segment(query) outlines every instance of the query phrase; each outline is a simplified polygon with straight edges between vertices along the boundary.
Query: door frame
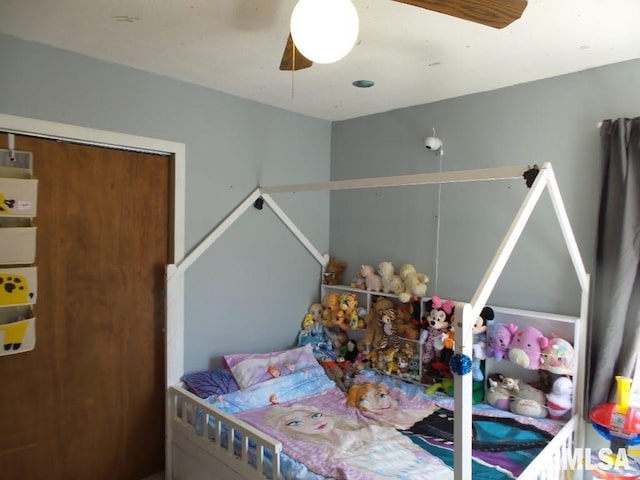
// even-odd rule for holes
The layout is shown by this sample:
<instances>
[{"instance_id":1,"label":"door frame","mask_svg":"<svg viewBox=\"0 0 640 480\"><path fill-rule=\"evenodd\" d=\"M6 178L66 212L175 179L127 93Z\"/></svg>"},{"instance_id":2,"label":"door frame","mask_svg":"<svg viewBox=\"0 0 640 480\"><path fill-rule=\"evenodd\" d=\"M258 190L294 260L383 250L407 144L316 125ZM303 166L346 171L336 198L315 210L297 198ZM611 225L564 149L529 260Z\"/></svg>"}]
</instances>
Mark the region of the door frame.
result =
<instances>
[{"instance_id":1,"label":"door frame","mask_svg":"<svg viewBox=\"0 0 640 480\"><path fill-rule=\"evenodd\" d=\"M4 132L77 142L104 147L164 154L173 156L170 186L172 193L169 210L173 220L172 226L173 234L171 241L172 248L169 254L173 257L167 260L169 264L179 264L184 257L185 251L184 241L185 235L186 144L177 142L91 128L0 113L0 132ZM165 329L165 390L170 385L178 383L183 372L184 358L184 277L180 276L176 290L179 294L171 298L171 308L166 308Z\"/></svg>"}]
</instances>

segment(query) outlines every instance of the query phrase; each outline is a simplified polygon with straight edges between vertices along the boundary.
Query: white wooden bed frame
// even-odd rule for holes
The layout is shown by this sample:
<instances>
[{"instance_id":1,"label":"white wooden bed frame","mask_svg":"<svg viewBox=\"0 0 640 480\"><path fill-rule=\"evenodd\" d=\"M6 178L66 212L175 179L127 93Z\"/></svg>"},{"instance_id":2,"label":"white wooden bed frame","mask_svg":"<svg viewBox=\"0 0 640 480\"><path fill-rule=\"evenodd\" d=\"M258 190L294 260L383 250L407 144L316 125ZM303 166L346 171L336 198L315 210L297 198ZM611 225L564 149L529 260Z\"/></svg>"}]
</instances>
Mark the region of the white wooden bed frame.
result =
<instances>
[{"instance_id":1,"label":"white wooden bed frame","mask_svg":"<svg viewBox=\"0 0 640 480\"><path fill-rule=\"evenodd\" d=\"M472 356L472 327L479 313L486 303L543 191L548 190L581 290L580 314L574 321L574 352L577 362L575 375L572 417L555 437L518 478L522 480L537 479L547 480L580 477L580 471L568 472L563 470L563 460L572 454L571 449L584 446L584 411L585 354L589 284L589 276L584 267L564 206L551 164L546 162L541 167L522 204L470 302L456 304L456 352ZM167 407L166 478L180 480L220 479L225 480L250 480L267 478L260 467L250 465L247 453L249 439L258 446L258 461L262 463L265 449L275 452L270 478L278 480L280 443L245 423L215 408L189 392L178 383L167 388ZM384 187L514 179L523 181L523 175L530 167L520 166L477 170L446 172L273 187L258 187L242 202L178 265L169 265L167 271L167 312L175 311L174 300L182 306L181 289L183 274L229 227L240 216L261 197L324 269L329 257L320 253L269 195L275 193ZM454 480L472 479L471 441L472 399L472 375L455 376L454 466ZM196 409L202 409L206 419L215 418L216 431L209 432L209 421L205 422L205 434L199 436L192 425ZM225 445L231 445L234 433L242 438L240 452L229 450ZM176 366L170 364L173 356L167 355L167 370L176 373ZM222 423L228 428L224 444L220 430ZM167 337L168 348L174 340ZM212 433L216 441L208 440Z\"/></svg>"}]
</instances>

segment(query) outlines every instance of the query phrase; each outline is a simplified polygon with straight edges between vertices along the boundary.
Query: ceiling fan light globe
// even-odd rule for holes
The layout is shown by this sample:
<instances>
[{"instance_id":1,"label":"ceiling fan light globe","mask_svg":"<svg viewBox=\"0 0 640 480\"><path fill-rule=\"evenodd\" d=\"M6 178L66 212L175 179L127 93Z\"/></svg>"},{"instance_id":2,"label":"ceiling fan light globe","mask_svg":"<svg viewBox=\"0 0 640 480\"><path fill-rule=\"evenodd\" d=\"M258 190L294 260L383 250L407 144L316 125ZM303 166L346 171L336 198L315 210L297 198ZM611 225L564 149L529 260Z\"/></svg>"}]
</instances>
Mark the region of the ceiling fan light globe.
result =
<instances>
[{"instance_id":1,"label":"ceiling fan light globe","mask_svg":"<svg viewBox=\"0 0 640 480\"><path fill-rule=\"evenodd\" d=\"M292 38L297 49L307 58L315 63L332 63L341 59L351 51L357 39L359 31L359 21L356 9L350 0L299 0L293 10L290 25Z\"/></svg>"}]
</instances>

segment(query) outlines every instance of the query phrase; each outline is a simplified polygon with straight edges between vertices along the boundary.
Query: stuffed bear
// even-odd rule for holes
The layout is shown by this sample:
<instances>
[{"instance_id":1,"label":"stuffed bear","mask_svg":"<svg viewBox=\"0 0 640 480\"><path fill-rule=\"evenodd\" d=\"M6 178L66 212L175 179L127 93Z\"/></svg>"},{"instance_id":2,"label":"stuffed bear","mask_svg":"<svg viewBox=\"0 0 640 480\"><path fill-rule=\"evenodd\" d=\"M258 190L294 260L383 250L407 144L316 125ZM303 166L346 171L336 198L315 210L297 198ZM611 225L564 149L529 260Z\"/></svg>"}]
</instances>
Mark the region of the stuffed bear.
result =
<instances>
[{"instance_id":1,"label":"stuffed bear","mask_svg":"<svg viewBox=\"0 0 640 480\"><path fill-rule=\"evenodd\" d=\"M429 280L428 276L422 273L418 273L413 265L409 264L403 264L399 271L399 276L404 285L403 291L398 293L399 300L403 303L406 303L410 301L412 297L422 297L426 295L427 289L427 284Z\"/></svg>"},{"instance_id":2,"label":"stuffed bear","mask_svg":"<svg viewBox=\"0 0 640 480\"><path fill-rule=\"evenodd\" d=\"M508 325L497 322L492 322L488 324L487 333L487 350L486 354L488 358L494 358L500 362L502 360L508 356L508 349L514 334L519 328L513 323Z\"/></svg>"},{"instance_id":3,"label":"stuffed bear","mask_svg":"<svg viewBox=\"0 0 640 480\"><path fill-rule=\"evenodd\" d=\"M328 293L322 300L323 310L322 317L324 327L331 328L337 326L344 321L344 312L340 308L340 294L336 293Z\"/></svg>"},{"instance_id":4,"label":"stuffed bear","mask_svg":"<svg viewBox=\"0 0 640 480\"><path fill-rule=\"evenodd\" d=\"M434 359L439 356L439 353L442 348L435 348L443 333L448 332L451 324L451 317L454 311L455 303L450 300L444 300L434 295L431 299L426 302L424 307L427 315L422 322L422 330L420 338L423 344L423 349L422 360L424 366L429 366Z\"/></svg>"},{"instance_id":5,"label":"stuffed bear","mask_svg":"<svg viewBox=\"0 0 640 480\"><path fill-rule=\"evenodd\" d=\"M382 292L389 293L400 294L404 289L404 284L400 277L396 275L394 265L388 261L378 263L378 274L380 275L382 282Z\"/></svg>"},{"instance_id":6,"label":"stuffed bear","mask_svg":"<svg viewBox=\"0 0 640 480\"><path fill-rule=\"evenodd\" d=\"M340 309L345 313L344 317L345 321L344 324L339 325L342 330L354 329L358 328L359 319L357 310L358 304L357 294L345 292L340 295Z\"/></svg>"},{"instance_id":7,"label":"stuffed bear","mask_svg":"<svg viewBox=\"0 0 640 480\"><path fill-rule=\"evenodd\" d=\"M543 364L542 350L548 346L549 340L537 329L533 327L526 327L516 333L511 341L509 348L509 360L525 368L536 370L541 368Z\"/></svg>"},{"instance_id":8,"label":"stuffed bear","mask_svg":"<svg viewBox=\"0 0 640 480\"><path fill-rule=\"evenodd\" d=\"M397 330L400 337L406 338L412 340L418 340L420 333L420 325L419 316L420 306L414 304L418 302L411 302L413 303L400 304L397 308L398 312L397 321Z\"/></svg>"},{"instance_id":9,"label":"stuffed bear","mask_svg":"<svg viewBox=\"0 0 640 480\"><path fill-rule=\"evenodd\" d=\"M375 291L377 292L382 290L382 280L380 276L375 272L374 268L370 265L362 265L360 270L360 274L365 281L366 289L371 291Z\"/></svg>"}]
</instances>

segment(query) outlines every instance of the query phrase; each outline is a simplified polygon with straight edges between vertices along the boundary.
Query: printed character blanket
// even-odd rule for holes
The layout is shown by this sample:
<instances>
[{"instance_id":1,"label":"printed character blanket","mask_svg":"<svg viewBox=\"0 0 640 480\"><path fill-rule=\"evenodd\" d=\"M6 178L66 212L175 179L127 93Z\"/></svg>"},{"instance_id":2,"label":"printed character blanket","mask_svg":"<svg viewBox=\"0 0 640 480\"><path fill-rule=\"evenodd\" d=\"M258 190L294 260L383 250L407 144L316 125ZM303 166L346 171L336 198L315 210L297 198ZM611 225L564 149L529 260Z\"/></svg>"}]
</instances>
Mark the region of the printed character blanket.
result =
<instances>
[{"instance_id":1,"label":"printed character blanket","mask_svg":"<svg viewBox=\"0 0 640 480\"><path fill-rule=\"evenodd\" d=\"M473 405L472 429L472 471L474 480L503 480L517 478L521 473L541 451L550 439L560 431L562 424L553 420L525 417L484 404ZM442 460L453 468L453 420L454 398L442 395L431 396L425 394L422 387L371 371L365 371L357 378L360 383L384 384L393 392L400 389L408 395L433 398L440 409L429 416L419 419L403 432L419 446Z\"/></svg>"},{"instance_id":2,"label":"printed character blanket","mask_svg":"<svg viewBox=\"0 0 640 480\"><path fill-rule=\"evenodd\" d=\"M312 471L329 478L356 480L412 480L416 479L449 480L453 478L452 470L439 459L421 448L391 425L393 415L387 411L383 423L364 416L358 408L347 405L344 392L333 386L316 395L238 413L237 416L282 442L284 453L304 464ZM416 415L428 416L435 408L433 401L415 397L408 397L398 390L396 398L397 404L414 411ZM408 419L400 417L403 425Z\"/></svg>"}]
</instances>

